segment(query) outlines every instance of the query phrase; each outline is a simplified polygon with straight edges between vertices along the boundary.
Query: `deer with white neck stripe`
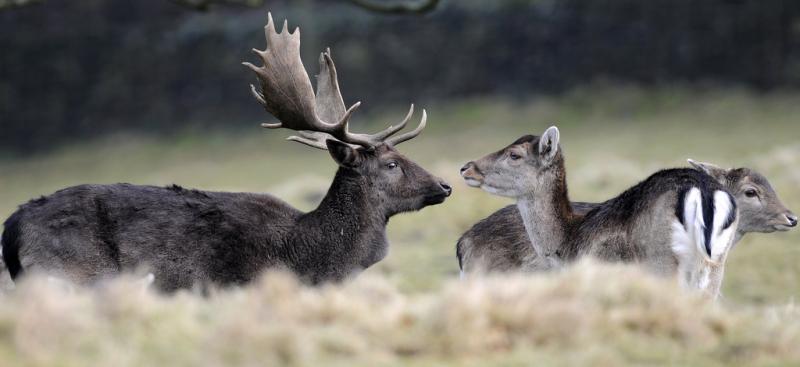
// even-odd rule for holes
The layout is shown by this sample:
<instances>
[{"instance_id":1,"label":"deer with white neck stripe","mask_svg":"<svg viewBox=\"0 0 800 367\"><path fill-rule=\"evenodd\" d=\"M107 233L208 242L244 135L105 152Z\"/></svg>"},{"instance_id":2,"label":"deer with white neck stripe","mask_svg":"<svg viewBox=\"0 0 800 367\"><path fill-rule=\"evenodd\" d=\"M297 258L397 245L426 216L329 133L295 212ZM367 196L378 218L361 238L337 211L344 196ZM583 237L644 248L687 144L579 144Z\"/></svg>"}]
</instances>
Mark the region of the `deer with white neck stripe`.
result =
<instances>
[{"instance_id":1,"label":"deer with white neck stripe","mask_svg":"<svg viewBox=\"0 0 800 367\"><path fill-rule=\"evenodd\" d=\"M672 169L660 171L614 198L598 205L583 216L574 212L568 197L563 153L558 144L560 136L558 129L552 126L541 136L524 136L502 150L466 164L462 169L462 176L469 185L497 195L515 198L527 233L536 253L535 260L540 268L557 268L580 257L588 255L607 261L638 262L656 274L677 276L683 286L705 292L715 299L718 295L728 251L732 246L738 223L736 201L717 180L705 173L692 169Z\"/></svg>"}]
</instances>

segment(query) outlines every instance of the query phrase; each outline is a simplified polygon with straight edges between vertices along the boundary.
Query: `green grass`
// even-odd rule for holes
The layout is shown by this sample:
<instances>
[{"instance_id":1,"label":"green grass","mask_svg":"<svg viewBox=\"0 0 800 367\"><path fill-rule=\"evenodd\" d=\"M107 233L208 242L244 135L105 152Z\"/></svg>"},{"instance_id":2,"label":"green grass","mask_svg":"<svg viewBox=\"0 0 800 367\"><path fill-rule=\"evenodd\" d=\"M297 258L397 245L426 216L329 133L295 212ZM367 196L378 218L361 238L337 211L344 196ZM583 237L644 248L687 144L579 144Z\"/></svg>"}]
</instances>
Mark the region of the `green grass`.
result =
<instances>
[{"instance_id":1,"label":"green grass","mask_svg":"<svg viewBox=\"0 0 800 367\"><path fill-rule=\"evenodd\" d=\"M429 106L429 127L420 137L400 146L401 151L453 185L455 194L443 204L393 218L387 231L392 244L387 258L364 273L365 278L386 281L411 303L441 296L446 283L457 276L458 268L454 252L455 241L469 226L509 202L468 187L458 177L458 168L465 162L495 150L528 133L539 134L552 124L559 125L567 162L571 199L596 202L613 196L660 168L682 166L689 157L726 166L747 166L766 174L788 208L800 209L800 93L784 92L760 95L740 90L691 90L679 88L653 91L629 87L592 86L558 97L540 97L521 102L482 98ZM68 146L38 157L0 160L0 218L9 215L19 203L74 184L126 182L161 185L175 183L199 189L270 192L305 210L313 207L329 183L336 166L326 153L282 140L288 132L261 130L255 121L251 130L244 132L197 131L166 138L121 135ZM504 346L504 353L482 353L474 360L457 360L461 364L527 365L533 360L559 365L582 364L589 361L609 365L624 363L637 365L670 364L727 365L731 354L741 353L745 361L769 365L780 362L780 356L798 357L777 352L778 359L770 359L765 339L797 336L797 323L749 337L744 326L767 320L748 316L791 303L800 296L800 232L749 235L730 254L723 288L724 304L734 318L745 320L725 331L710 339L715 347L686 345L669 335L644 337L613 327L607 336L589 332L588 343L598 342L575 355L564 355L565 342L531 347ZM383 357L370 355L369 361L381 360L388 365L436 365L454 356L445 349L404 358L402 350ZM373 116L354 129L375 130L402 117L404 110L398 109ZM20 326L13 321L0 319L0 348L8 348L7 332ZM182 312L172 306L204 310L204 300L185 306L174 300L160 312ZM160 356L172 353L156 340L139 346ZM625 310L625 299L615 299L615 306ZM610 338L606 344L592 338ZM206 329L191 323L188 328ZM154 357L145 361L166 361Z\"/></svg>"}]
</instances>

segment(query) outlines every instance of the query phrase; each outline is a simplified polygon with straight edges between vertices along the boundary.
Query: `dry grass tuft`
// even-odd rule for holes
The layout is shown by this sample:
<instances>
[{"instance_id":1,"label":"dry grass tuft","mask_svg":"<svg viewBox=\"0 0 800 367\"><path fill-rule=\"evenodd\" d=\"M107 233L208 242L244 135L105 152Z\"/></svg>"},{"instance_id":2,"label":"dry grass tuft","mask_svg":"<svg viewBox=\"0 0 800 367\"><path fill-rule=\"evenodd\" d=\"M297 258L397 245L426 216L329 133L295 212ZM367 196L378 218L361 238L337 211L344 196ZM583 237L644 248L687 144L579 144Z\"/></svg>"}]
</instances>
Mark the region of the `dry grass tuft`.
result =
<instances>
[{"instance_id":1,"label":"dry grass tuft","mask_svg":"<svg viewBox=\"0 0 800 367\"><path fill-rule=\"evenodd\" d=\"M441 292L406 294L379 277L365 276L345 285L310 288L299 284L290 274L270 273L251 287L214 292L209 298L187 292L168 297L145 291L135 279L122 279L94 289L57 287L45 279L32 279L4 297L0 303L0 366L172 365L183 366L330 365L411 365L476 363L503 364L537 360L560 364L666 364L670 363L759 365L779 362L800 362L800 313L795 306L746 310L708 304L703 298L681 292L671 280L652 277L633 267L602 265L584 262L563 273L544 275L515 275L447 282Z\"/></svg>"}]
</instances>

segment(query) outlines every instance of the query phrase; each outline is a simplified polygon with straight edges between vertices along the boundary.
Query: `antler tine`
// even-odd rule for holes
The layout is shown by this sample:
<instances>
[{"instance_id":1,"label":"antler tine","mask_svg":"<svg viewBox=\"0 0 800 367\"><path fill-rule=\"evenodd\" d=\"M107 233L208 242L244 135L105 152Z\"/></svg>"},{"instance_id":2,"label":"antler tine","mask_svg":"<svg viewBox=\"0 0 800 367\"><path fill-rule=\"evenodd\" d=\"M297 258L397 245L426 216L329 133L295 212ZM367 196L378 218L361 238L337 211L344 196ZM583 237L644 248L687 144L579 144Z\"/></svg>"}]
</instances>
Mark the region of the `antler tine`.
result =
<instances>
[{"instance_id":1,"label":"antler tine","mask_svg":"<svg viewBox=\"0 0 800 367\"><path fill-rule=\"evenodd\" d=\"M291 136L287 138L287 140L296 142L319 149L323 150L327 150L326 140L339 140L326 133L311 131L305 131L301 130L297 133L301 136ZM358 147L357 145L347 144L354 148Z\"/></svg>"},{"instance_id":2,"label":"antler tine","mask_svg":"<svg viewBox=\"0 0 800 367\"><path fill-rule=\"evenodd\" d=\"M422 117L420 123L417 128L409 132L390 138L386 140L387 143L393 145L397 145L403 142L410 140L419 135L426 126L427 116L426 110L423 108Z\"/></svg>"},{"instance_id":3,"label":"antler tine","mask_svg":"<svg viewBox=\"0 0 800 367\"><path fill-rule=\"evenodd\" d=\"M263 123L262 122L261 127L269 129L275 129L283 127L281 126L283 125L279 122L277 123Z\"/></svg>"},{"instance_id":4,"label":"antler tine","mask_svg":"<svg viewBox=\"0 0 800 367\"><path fill-rule=\"evenodd\" d=\"M396 125L391 125L385 130L376 134L375 133L376 138L380 140L384 140L394 134L400 131L405 127L412 116L414 112L414 104L411 104L408 113L402 121Z\"/></svg>"},{"instance_id":5,"label":"antler tine","mask_svg":"<svg viewBox=\"0 0 800 367\"><path fill-rule=\"evenodd\" d=\"M314 148L322 150L327 150L327 145L325 144L325 140L311 139L303 137L292 135L285 140L297 142Z\"/></svg>"},{"instance_id":6,"label":"antler tine","mask_svg":"<svg viewBox=\"0 0 800 367\"><path fill-rule=\"evenodd\" d=\"M263 105L266 105L266 100L265 100L263 95L259 92L253 84L250 84L251 90L251 94L255 97L257 101ZM244 65L249 67L253 69L257 68L253 65L249 63L245 62Z\"/></svg>"}]
</instances>

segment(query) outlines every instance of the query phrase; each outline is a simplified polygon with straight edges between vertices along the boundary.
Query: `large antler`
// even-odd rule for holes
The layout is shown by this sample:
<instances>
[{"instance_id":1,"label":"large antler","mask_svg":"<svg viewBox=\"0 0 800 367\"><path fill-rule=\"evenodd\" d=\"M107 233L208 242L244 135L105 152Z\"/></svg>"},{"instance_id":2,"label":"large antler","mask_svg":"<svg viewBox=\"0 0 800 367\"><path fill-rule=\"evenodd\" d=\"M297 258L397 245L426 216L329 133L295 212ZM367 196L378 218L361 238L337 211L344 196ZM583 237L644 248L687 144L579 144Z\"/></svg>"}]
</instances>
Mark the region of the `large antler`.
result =
<instances>
[{"instance_id":1,"label":"large antler","mask_svg":"<svg viewBox=\"0 0 800 367\"><path fill-rule=\"evenodd\" d=\"M281 122L261 124L266 128L286 128L298 131L300 136L293 136L288 139L317 148L326 149L325 140L334 138L343 142L368 147L373 147L383 143L398 144L417 136L426 125L426 113L423 109L423 116L419 126L413 131L391 138L390 137L404 128L413 113L413 104L405 119L398 124L375 134L362 134L350 132L348 126L351 115L360 105L359 101L346 110L339 87L336 70L329 48L320 55L320 72L317 83L317 94L313 92L310 80L301 60L299 51L300 41L300 32L298 27L294 32L289 32L286 20L281 33L276 32L271 14L268 14L268 22L264 29L268 48L263 51L253 49L263 60L264 66L258 67L248 62L243 63L255 72L260 82L260 91L251 84L251 90L256 99Z\"/></svg>"}]
</instances>

